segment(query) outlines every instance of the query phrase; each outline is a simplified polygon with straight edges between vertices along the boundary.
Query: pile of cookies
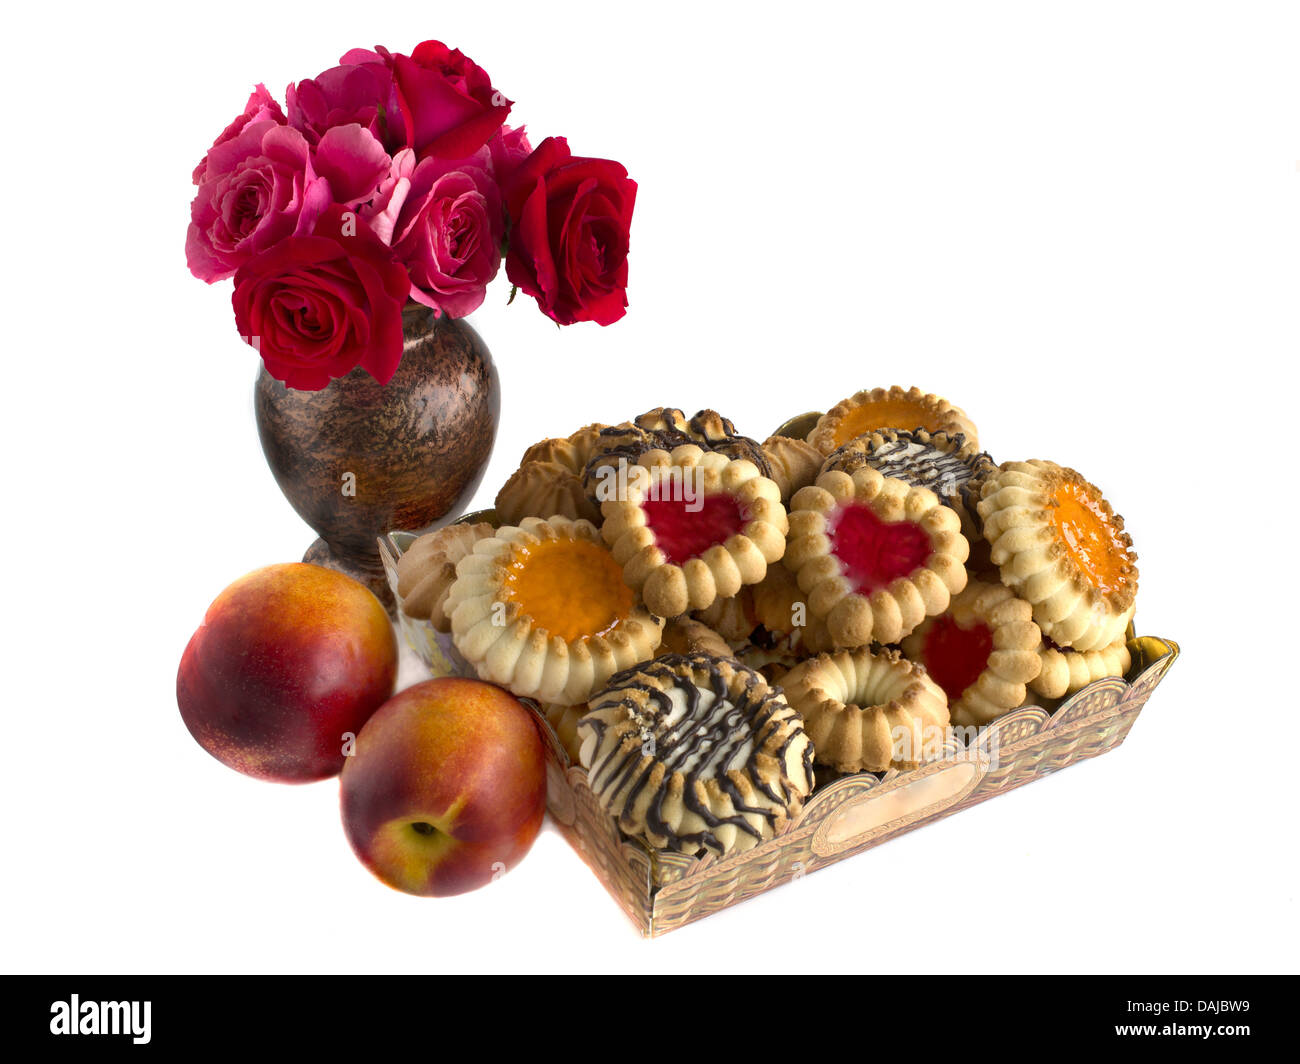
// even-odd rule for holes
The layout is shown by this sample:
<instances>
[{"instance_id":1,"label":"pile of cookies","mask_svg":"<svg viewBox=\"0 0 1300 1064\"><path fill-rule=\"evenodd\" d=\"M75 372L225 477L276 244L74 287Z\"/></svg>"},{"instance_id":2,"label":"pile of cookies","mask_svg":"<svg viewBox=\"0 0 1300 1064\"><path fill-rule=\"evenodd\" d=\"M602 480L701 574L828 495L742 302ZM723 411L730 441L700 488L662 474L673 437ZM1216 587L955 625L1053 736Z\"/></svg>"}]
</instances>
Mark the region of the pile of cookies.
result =
<instances>
[{"instance_id":1,"label":"pile of cookies","mask_svg":"<svg viewBox=\"0 0 1300 1064\"><path fill-rule=\"evenodd\" d=\"M774 436L760 444L715 412L657 408L616 426L594 424L530 447L495 499L499 523L456 524L417 539L397 566L400 608L449 636L478 676L536 701L602 804L625 832L654 847L692 853L742 851L775 836L800 812L818 776L913 767L939 752L957 727L971 732L1027 702L1064 697L1100 677L1124 675L1130 663L1126 640L1137 588L1136 558L1122 521L1094 486L1073 470L1042 460L997 464L980 449L976 427L963 410L934 395L895 387L860 391L830 408L803 439Z\"/></svg>"}]
</instances>

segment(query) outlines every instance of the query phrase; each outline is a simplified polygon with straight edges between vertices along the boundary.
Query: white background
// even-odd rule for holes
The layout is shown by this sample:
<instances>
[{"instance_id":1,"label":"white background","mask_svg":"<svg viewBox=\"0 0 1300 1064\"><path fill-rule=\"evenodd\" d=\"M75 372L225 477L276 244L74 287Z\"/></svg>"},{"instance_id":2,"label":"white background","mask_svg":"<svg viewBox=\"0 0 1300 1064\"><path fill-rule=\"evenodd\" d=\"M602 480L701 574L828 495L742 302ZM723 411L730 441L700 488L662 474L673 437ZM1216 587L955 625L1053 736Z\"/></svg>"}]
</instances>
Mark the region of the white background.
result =
<instances>
[{"instance_id":1,"label":"white background","mask_svg":"<svg viewBox=\"0 0 1300 1064\"><path fill-rule=\"evenodd\" d=\"M6 13L4 515L4 826L0 966L11 971L348 972L483 970L1238 971L1297 967L1295 473L1300 75L1294 7L1247 3L645 5L530 3L205 6L21 5ZM476 505L486 505L530 442L661 405L716 408L760 439L790 415L826 407L861 387L916 384L964 406L996 460L1046 457L1082 470L1126 517L1141 560L1138 630L1179 640L1184 652L1120 749L649 943L549 826L525 861L497 884L453 900L414 899L384 888L351 855L338 820L336 782L280 787L232 774L193 743L175 710L175 666L211 598L248 569L298 557L313 537L280 496L260 453L250 406L257 356L236 337L227 282L210 288L188 275L183 252L193 165L261 80L282 100L286 82L315 75L353 45L410 49L434 36L484 64L534 139L566 134L575 153L618 158L641 185L632 234L630 312L617 326L557 328L499 278L472 322L490 344L504 381L500 441Z\"/></svg>"}]
</instances>

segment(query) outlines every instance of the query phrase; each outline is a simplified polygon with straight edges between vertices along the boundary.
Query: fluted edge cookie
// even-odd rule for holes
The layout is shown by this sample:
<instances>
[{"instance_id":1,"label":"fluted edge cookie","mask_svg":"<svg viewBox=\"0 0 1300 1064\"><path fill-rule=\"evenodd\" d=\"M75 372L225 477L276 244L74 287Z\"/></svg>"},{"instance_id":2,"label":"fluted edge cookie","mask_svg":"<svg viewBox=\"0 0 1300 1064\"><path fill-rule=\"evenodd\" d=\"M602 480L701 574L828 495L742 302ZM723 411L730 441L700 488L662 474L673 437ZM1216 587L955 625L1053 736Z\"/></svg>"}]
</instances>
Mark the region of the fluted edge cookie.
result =
<instances>
[{"instance_id":1,"label":"fluted edge cookie","mask_svg":"<svg viewBox=\"0 0 1300 1064\"><path fill-rule=\"evenodd\" d=\"M815 751L815 761L845 773L912 768L942 751L949 725L949 712L945 694L920 666L906 660L896 649L876 652L863 648L821 654L796 666L784 675L781 682L788 702L800 715Z\"/></svg>"},{"instance_id":2,"label":"fluted edge cookie","mask_svg":"<svg viewBox=\"0 0 1300 1064\"><path fill-rule=\"evenodd\" d=\"M546 520L527 518L518 526L503 526L459 562L446 604L456 648L475 668L480 678L502 685L515 694L557 704L585 702L593 690L619 670L651 657L661 638L663 622L640 605L622 579L622 572L591 523L557 518Z\"/></svg>"},{"instance_id":3,"label":"fluted edge cookie","mask_svg":"<svg viewBox=\"0 0 1300 1064\"><path fill-rule=\"evenodd\" d=\"M833 644L844 649L872 643L897 643L925 618L942 612L967 580L964 564L970 545L961 533L959 516L931 491L885 476L867 466L851 475L835 470L821 474L815 484L800 490L792 499L785 562L807 594L809 614L825 619Z\"/></svg>"},{"instance_id":4,"label":"fluted edge cookie","mask_svg":"<svg viewBox=\"0 0 1300 1064\"><path fill-rule=\"evenodd\" d=\"M1006 462L984 482L978 507L993 564L998 566L1002 581L1032 605L1034 619L1047 637L1060 646L1082 651L1101 649L1119 641L1133 615L1138 576L1136 557L1121 516L1115 514L1098 489L1074 470L1049 461Z\"/></svg>"},{"instance_id":5,"label":"fluted edge cookie","mask_svg":"<svg viewBox=\"0 0 1300 1064\"><path fill-rule=\"evenodd\" d=\"M953 725L985 725L1021 705L1026 698L1026 685L1038 676L1040 668L1039 651L1042 641L1040 629L1032 620L1032 607L1003 585L971 580L941 616L928 618L901 643L904 656L924 666L930 676L945 692Z\"/></svg>"},{"instance_id":6,"label":"fluted edge cookie","mask_svg":"<svg viewBox=\"0 0 1300 1064\"><path fill-rule=\"evenodd\" d=\"M621 672L591 699L590 712L579 721L580 755L593 793L626 834L644 839L652 847L692 854L707 851L722 854L749 849L779 834L799 813L814 784L811 745L796 712L759 674L731 659L692 655L662 658Z\"/></svg>"},{"instance_id":7,"label":"fluted edge cookie","mask_svg":"<svg viewBox=\"0 0 1300 1064\"><path fill-rule=\"evenodd\" d=\"M670 452L649 451L630 470L622 497L602 503L602 535L620 565L627 585L641 594L649 610L665 618L708 607L718 598L728 598L765 577L767 565L784 554L787 519L776 485L747 460L734 460L688 443Z\"/></svg>"},{"instance_id":8,"label":"fluted edge cookie","mask_svg":"<svg viewBox=\"0 0 1300 1064\"><path fill-rule=\"evenodd\" d=\"M788 504L793 494L801 488L814 482L821 469L824 457L814 446L806 441L782 436L771 436L762 445L771 470L770 478L780 487L782 504Z\"/></svg>"},{"instance_id":9,"label":"fluted edge cookie","mask_svg":"<svg viewBox=\"0 0 1300 1064\"><path fill-rule=\"evenodd\" d=\"M1110 646L1098 650L1081 652L1052 645L1044 641L1039 649L1040 673L1029 685L1031 690L1044 698L1061 698L1074 693L1098 679L1125 676L1132 662L1126 639L1122 638Z\"/></svg>"},{"instance_id":10,"label":"fluted edge cookie","mask_svg":"<svg viewBox=\"0 0 1300 1064\"><path fill-rule=\"evenodd\" d=\"M961 409L939 396L921 392L916 386L905 390L898 386L860 391L836 404L820 418L808 437L808 441L827 457L838 447L859 436L881 429L913 430L919 428L931 432L959 433L973 446L978 446L978 434L974 424Z\"/></svg>"},{"instance_id":11,"label":"fluted edge cookie","mask_svg":"<svg viewBox=\"0 0 1300 1064\"><path fill-rule=\"evenodd\" d=\"M417 620L428 619L438 632L450 633L450 619L444 609L448 591L454 581L456 564L473 549L475 543L494 534L492 524L481 522L473 524L452 524L415 539L397 561L397 595L404 613Z\"/></svg>"}]
</instances>

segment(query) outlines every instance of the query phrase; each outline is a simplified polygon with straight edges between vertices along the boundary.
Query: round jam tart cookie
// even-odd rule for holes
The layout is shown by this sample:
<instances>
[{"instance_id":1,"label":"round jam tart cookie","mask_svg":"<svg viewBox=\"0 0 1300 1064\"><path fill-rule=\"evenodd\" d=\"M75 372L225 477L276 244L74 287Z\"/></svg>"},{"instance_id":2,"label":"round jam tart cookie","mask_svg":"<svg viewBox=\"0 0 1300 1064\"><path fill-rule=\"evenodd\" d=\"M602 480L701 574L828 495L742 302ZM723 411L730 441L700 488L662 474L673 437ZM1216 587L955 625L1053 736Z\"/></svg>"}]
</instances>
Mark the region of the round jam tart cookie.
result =
<instances>
[{"instance_id":1,"label":"round jam tart cookie","mask_svg":"<svg viewBox=\"0 0 1300 1064\"><path fill-rule=\"evenodd\" d=\"M800 715L815 751L816 763L830 765L842 774L863 771L882 772L890 768L907 769L941 753L950 722L945 694L921 667L904 659L896 649L874 653L865 648L822 654L801 663L784 675L781 682L789 703Z\"/></svg>"},{"instance_id":2,"label":"round jam tart cookie","mask_svg":"<svg viewBox=\"0 0 1300 1064\"><path fill-rule=\"evenodd\" d=\"M525 463L506 481L495 498L495 508L504 523L517 525L526 517L547 518L558 515L572 520L583 519L600 524L600 510L586 497L581 478L557 462L536 460Z\"/></svg>"},{"instance_id":3,"label":"round jam tart cookie","mask_svg":"<svg viewBox=\"0 0 1300 1064\"><path fill-rule=\"evenodd\" d=\"M665 623L661 643L656 656L697 654L701 653L719 657L731 657L733 652L731 647L721 635L703 623L687 615L673 617Z\"/></svg>"},{"instance_id":4,"label":"round jam tart cookie","mask_svg":"<svg viewBox=\"0 0 1300 1064\"><path fill-rule=\"evenodd\" d=\"M494 527L486 522L474 524L452 524L417 538L398 560L396 569L398 577L397 595L404 613L415 619L428 619L438 632L450 633L450 619L444 610L447 594L454 579L456 564L473 549L475 543L494 534Z\"/></svg>"},{"instance_id":5,"label":"round jam tart cookie","mask_svg":"<svg viewBox=\"0 0 1300 1064\"><path fill-rule=\"evenodd\" d=\"M928 616L937 615L948 607L951 595L965 587L968 543L959 530L959 516L930 490L885 477L868 466L851 475L834 470L821 474L815 485L801 489L792 500L785 563L807 595L809 614L824 619L835 647L861 647L870 642L896 643Z\"/></svg>"},{"instance_id":6,"label":"round jam tart cookie","mask_svg":"<svg viewBox=\"0 0 1300 1064\"><path fill-rule=\"evenodd\" d=\"M808 437L808 441L827 457L836 449L856 437L883 429L911 430L920 428L932 433L961 434L973 447L978 445L977 429L963 411L946 400L932 394L927 394L914 387L906 390L896 386L887 389L863 390L837 404L821 417Z\"/></svg>"},{"instance_id":7,"label":"round jam tart cookie","mask_svg":"<svg viewBox=\"0 0 1300 1064\"><path fill-rule=\"evenodd\" d=\"M1032 608L1005 586L971 580L941 616L926 619L901 645L905 657L924 666L930 678L946 692L952 724L967 726L987 724L1024 703L1027 684L1038 676L1041 632L1031 618Z\"/></svg>"},{"instance_id":8,"label":"round jam tart cookie","mask_svg":"<svg viewBox=\"0 0 1300 1064\"><path fill-rule=\"evenodd\" d=\"M903 480L910 484L931 489L961 515L963 534L970 538L976 533L975 512L981 484L996 468L990 457L966 441L965 437L941 432L931 433L924 429L908 430L883 429L860 436L837 448L824 462L821 471L840 470L851 475L864 466L870 466L885 476Z\"/></svg>"},{"instance_id":9,"label":"round jam tart cookie","mask_svg":"<svg viewBox=\"0 0 1300 1064\"><path fill-rule=\"evenodd\" d=\"M585 702L593 691L619 670L651 657L661 638L662 621L641 607L623 580L621 571L591 523L557 518L546 520L527 518L518 526L505 526L475 545L473 552L461 560L446 603L456 648L475 668L481 678L504 686L517 695L559 704Z\"/></svg>"},{"instance_id":10,"label":"round jam tart cookie","mask_svg":"<svg viewBox=\"0 0 1300 1064\"><path fill-rule=\"evenodd\" d=\"M1121 639L1133 615L1138 579L1135 554L1123 522L1097 488L1073 470L1042 460L1005 463L984 482L978 507L993 564L998 566L1003 582L1032 604L1034 618L1044 634L1059 646L1082 651L1104 649Z\"/></svg>"},{"instance_id":11,"label":"round jam tart cookie","mask_svg":"<svg viewBox=\"0 0 1300 1064\"><path fill-rule=\"evenodd\" d=\"M821 469L823 458L822 454L808 442L781 436L771 436L762 445L771 470L770 477L779 485L782 503L786 505L797 490L814 482Z\"/></svg>"},{"instance_id":12,"label":"round jam tart cookie","mask_svg":"<svg viewBox=\"0 0 1300 1064\"><path fill-rule=\"evenodd\" d=\"M593 793L626 834L645 840L651 847L692 854L708 851L719 854L749 849L779 834L799 813L813 786L812 747L795 711L759 674L729 658L693 655L662 658L619 673L590 702L590 712L579 721L580 753Z\"/></svg>"},{"instance_id":13,"label":"round jam tart cookie","mask_svg":"<svg viewBox=\"0 0 1300 1064\"><path fill-rule=\"evenodd\" d=\"M1055 646L1049 640L1044 640L1039 650L1041 669L1038 675L1028 686L1037 694L1046 698L1062 698L1079 690L1098 679L1125 676L1131 664L1131 656L1126 640L1122 639L1100 650L1080 652Z\"/></svg>"},{"instance_id":14,"label":"round jam tart cookie","mask_svg":"<svg viewBox=\"0 0 1300 1064\"><path fill-rule=\"evenodd\" d=\"M765 477L749 461L733 460L688 443L667 454L661 451L647 452L630 471L622 498L603 503L602 534L620 565L627 585L640 593L648 609L665 618L710 606L717 598L735 596L742 586L762 581L769 563L784 554L787 521L776 484Z\"/></svg>"}]
</instances>

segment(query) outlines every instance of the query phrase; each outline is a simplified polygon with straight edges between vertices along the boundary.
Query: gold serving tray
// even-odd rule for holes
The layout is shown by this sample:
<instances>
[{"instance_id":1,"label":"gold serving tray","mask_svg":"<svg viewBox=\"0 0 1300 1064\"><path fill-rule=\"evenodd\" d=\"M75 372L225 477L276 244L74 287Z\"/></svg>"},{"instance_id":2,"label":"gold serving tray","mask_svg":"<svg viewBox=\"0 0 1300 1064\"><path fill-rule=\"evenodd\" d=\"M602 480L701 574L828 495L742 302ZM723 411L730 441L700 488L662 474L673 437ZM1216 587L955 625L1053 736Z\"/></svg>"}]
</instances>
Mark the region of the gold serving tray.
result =
<instances>
[{"instance_id":1,"label":"gold serving tray","mask_svg":"<svg viewBox=\"0 0 1300 1064\"><path fill-rule=\"evenodd\" d=\"M1064 700L1024 706L993 722L969 748L952 737L940 756L913 770L836 775L818 765L818 785L800 814L781 835L750 850L723 857L657 851L623 834L589 788L585 770L571 763L561 743L539 710L537 715L549 742L548 809L557 827L645 936L658 936L1078 762L1111 751L1123 741L1145 703L1179 655L1179 645L1170 639L1136 635L1130 626L1128 644L1132 661L1126 677L1100 679ZM435 675L475 675L445 635L403 614L399 597L397 614L406 640ZM396 561L416 535L395 531L379 541L381 557L393 591L397 593ZM805 438L821 415L812 411L786 422L774 434ZM499 521L492 510L464 514L460 522Z\"/></svg>"}]
</instances>

